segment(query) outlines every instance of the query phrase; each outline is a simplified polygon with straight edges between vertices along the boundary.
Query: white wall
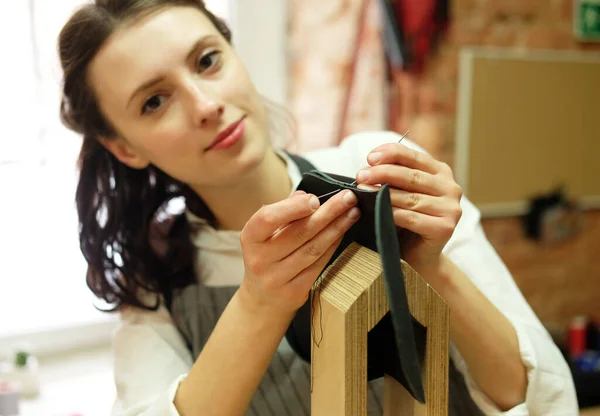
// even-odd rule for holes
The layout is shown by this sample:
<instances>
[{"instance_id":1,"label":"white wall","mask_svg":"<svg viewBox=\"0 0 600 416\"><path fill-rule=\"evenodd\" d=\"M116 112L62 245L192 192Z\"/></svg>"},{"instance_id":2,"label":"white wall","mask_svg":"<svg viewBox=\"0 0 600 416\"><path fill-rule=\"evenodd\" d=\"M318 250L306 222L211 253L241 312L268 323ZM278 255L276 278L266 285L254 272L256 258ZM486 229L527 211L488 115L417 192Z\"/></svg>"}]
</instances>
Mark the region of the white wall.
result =
<instances>
[{"instance_id":1,"label":"white wall","mask_svg":"<svg viewBox=\"0 0 600 416\"><path fill-rule=\"evenodd\" d=\"M234 46L241 58L245 63L258 90L269 99L285 104L287 100L287 28L288 24L287 13L287 1L279 0L228 0L233 3L231 9L231 22Z\"/></svg>"}]
</instances>

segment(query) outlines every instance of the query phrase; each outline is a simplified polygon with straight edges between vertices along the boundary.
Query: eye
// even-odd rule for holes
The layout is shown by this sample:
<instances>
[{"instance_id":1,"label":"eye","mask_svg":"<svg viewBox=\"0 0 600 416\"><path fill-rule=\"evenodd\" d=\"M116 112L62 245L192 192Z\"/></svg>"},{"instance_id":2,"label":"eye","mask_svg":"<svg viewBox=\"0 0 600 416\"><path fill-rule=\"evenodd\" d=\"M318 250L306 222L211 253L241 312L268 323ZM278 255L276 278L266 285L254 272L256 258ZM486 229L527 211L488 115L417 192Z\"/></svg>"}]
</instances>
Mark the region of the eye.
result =
<instances>
[{"instance_id":1,"label":"eye","mask_svg":"<svg viewBox=\"0 0 600 416\"><path fill-rule=\"evenodd\" d=\"M157 111L167 98L162 95L156 94L158 95L154 95L147 99L143 105L141 110L141 114L144 114L149 112L153 112Z\"/></svg>"},{"instance_id":2,"label":"eye","mask_svg":"<svg viewBox=\"0 0 600 416\"><path fill-rule=\"evenodd\" d=\"M220 60L220 56L221 52L215 50L207 53L201 56L198 61L198 68L200 72L206 71L212 67L218 65Z\"/></svg>"}]
</instances>

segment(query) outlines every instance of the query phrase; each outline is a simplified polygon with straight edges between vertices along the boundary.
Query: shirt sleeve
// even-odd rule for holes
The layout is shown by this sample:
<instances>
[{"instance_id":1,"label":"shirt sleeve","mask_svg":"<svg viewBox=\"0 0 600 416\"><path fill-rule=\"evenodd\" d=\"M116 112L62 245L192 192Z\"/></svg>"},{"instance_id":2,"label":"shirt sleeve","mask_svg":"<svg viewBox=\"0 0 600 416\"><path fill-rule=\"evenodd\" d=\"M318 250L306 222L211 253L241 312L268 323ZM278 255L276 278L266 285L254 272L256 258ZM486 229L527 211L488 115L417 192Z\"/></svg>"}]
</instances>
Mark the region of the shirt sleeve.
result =
<instances>
[{"instance_id":1,"label":"shirt sleeve","mask_svg":"<svg viewBox=\"0 0 600 416\"><path fill-rule=\"evenodd\" d=\"M457 368L465 378L466 385L472 398L485 415L527 416L532 415L578 415L578 404L572 375L564 357L525 299L508 270L486 237L481 225L479 210L465 197L462 201L463 215L452 238L444 249L445 253L473 282L476 286L512 324L516 332L522 361L527 370L528 384L525 402L505 412L501 411L478 387L470 376L468 367L456 348L452 344L450 354Z\"/></svg>"},{"instance_id":2,"label":"shirt sleeve","mask_svg":"<svg viewBox=\"0 0 600 416\"><path fill-rule=\"evenodd\" d=\"M181 336L172 322L167 310L162 306L157 312L128 308L121 312L121 324L114 335L114 373L117 397L112 410L112 416L179 416L173 402L179 383L184 379L192 365L193 360Z\"/></svg>"}]
</instances>

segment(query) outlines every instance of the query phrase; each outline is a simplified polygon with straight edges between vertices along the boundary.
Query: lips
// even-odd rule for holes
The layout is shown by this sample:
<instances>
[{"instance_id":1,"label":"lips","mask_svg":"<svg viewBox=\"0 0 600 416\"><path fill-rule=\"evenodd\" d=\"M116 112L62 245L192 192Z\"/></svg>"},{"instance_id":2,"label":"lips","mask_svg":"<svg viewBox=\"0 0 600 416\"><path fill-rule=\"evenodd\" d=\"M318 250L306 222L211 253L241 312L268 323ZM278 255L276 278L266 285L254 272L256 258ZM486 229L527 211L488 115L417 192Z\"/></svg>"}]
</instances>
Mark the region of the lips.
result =
<instances>
[{"instance_id":1,"label":"lips","mask_svg":"<svg viewBox=\"0 0 600 416\"><path fill-rule=\"evenodd\" d=\"M238 141L242 137L244 129L244 121L245 117L243 117L235 122L231 124L223 130L218 134L210 145L205 149L206 151L226 148L230 147Z\"/></svg>"}]
</instances>

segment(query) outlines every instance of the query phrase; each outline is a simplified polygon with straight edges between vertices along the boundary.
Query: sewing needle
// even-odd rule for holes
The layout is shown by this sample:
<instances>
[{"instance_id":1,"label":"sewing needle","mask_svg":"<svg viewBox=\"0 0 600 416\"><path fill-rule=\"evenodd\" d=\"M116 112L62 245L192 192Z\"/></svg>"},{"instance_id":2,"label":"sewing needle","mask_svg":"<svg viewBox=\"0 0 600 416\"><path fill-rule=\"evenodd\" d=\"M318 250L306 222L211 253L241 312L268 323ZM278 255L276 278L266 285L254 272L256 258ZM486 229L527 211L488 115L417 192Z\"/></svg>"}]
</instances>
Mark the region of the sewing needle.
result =
<instances>
[{"instance_id":1,"label":"sewing needle","mask_svg":"<svg viewBox=\"0 0 600 416\"><path fill-rule=\"evenodd\" d=\"M404 136L403 134L398 142L398 144L402 142L402 141L407 135L410 130L407 130L404 134ZM354 181L349 185L354 186L356 184L357 180Z\"/></svg>"},{"instance_id":2,"label":"sewing needle","mask_svg":"<svg viewBox=\"0 0 600 416\"><path fill-rule=\"evenodd\" d=\"M341 191L341 189L338 189L327 193L320 196L318 196L318 199L334 194ZM398 144L402 142L405 137L406 137L410 130L407 130L401 137L399 141L397 142ZM356 185L357 179L350 184L350 186L352 186Z\"/></svg>"}]
</instances>

